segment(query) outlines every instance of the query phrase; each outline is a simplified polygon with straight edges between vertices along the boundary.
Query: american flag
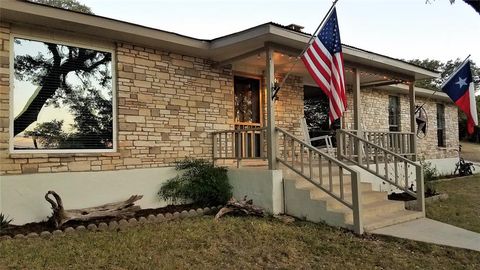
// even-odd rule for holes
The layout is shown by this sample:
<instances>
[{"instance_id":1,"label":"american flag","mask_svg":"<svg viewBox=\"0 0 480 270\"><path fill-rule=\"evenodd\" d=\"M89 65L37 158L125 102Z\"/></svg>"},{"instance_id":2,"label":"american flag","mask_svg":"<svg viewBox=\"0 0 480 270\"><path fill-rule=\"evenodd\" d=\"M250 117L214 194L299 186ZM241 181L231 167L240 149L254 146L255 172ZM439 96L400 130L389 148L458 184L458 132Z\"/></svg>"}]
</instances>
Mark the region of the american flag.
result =
<instances>
[{"instance_id":1,"label":"american flag","mask_svg":"<svg viewBox=\"0 0 480 270\"><path fill-rule=\"evenodd\" d=\"M329 120L330 124L335 120L341 117L347 106L345 90L345 82L343 58L340 35L335 7L332 12L319 32L312 43L301 57L306 67L313 78L329 99L329 104L330 108L329 115Z\"/></svg>"}]
</instances>

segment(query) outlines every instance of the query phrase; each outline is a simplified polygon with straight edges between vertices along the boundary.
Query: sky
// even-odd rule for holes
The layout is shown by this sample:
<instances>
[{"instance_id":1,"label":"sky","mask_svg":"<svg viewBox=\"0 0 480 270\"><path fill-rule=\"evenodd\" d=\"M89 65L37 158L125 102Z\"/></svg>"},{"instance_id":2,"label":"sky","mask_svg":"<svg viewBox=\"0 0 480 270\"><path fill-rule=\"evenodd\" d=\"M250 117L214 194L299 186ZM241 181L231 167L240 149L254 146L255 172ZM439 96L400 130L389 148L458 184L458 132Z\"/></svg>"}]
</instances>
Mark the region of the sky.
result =
<instances>
[{"instance_id":1,"label":"sky","mask_svg":"<svg viewBox=\"0 0 480 270\"><path fill-rule=\"evenodd\" d=\"M53 106L43 106L37 118L37 121L33 122L26 130L30 131L37 126L37 123L48 122L52 120L63 120L64 123L62 128L64 132L71 132L75 129L70 125L74 124L73 116L69 109L69 106L61 106L57 108ZM27 104L39 87L26 79L19 79L15 77L14 80L14 89L18 89L18 91L14 91L13 104L14 117L17 117L25 108ZM17 38L16 40L21 42L14 42L14 57L28 55L36 56L40 53L47 59L51 59L52 55L45 44L39 41L22 39ZM97 80L92 79L90 82L93 87L99 90L101 95L105 98L109 96L110 87L102 87ZM72 87L82 86L81 82L75 74L69 73L66 80ZM22 141L23 134L19 133L15 138L14 144L18 143ZM59 47L64 50L66 47ZM62 53L66 53L65 49Z\"/></svg>"},{"instance_id":2,"label":"sky","mask_svg":"<svg viewBox=\"0 0 480 270\"><path fill-rule=\"evenodd\" d=\"M461 0L456 0L453 5L447 0L416 0L338 0L337 11L342 43L401 59L427 58L445 61L458 58L463 59L470 54L473 61L480 65L480 15ZM304 26L307 33L312 33L316 28L332 3L328 0L157 0L78 0L82 3L90 7L95 14L177 33L197 38L210 39L229 34L271 21L286 25L293 23Z\"/></svg>"}]
</instances>

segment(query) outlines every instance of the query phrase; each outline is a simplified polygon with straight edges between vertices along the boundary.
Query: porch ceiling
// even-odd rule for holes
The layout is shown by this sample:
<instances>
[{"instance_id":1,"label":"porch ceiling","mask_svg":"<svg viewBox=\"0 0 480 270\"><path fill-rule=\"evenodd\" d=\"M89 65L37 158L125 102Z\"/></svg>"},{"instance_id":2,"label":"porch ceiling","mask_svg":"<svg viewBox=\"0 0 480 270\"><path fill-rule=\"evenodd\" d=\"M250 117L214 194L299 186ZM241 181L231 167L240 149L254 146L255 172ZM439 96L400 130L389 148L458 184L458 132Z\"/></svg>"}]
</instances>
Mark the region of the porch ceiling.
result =
<instances>
[{"instance_id":1,"label":"porch ceiling","mask_svg":"<svg viewBox=\"0 0 480 270\"><path fill-rule=\"evenodd\" d=\"M235 70L251 71L251 73L260 72L265 69L265 52L260 52L238 60L232 63L234 71ZM362 85L373 87L377 84L387 83L390 84L395 84L394 80L401 80L401 78L396 78L395 76L373 72L374 71L360 71L360 77ZM286 53L275 52L274 55L275 69L275 73L285 74L289 71L295 61L297 55ZM303 77L304 84L315 86L315 82L311 77L301 60L299 60L293 68L291 74L294 75ZM353 84L353 73L351 68L347 66L345 74L347 86Z\"/></svg>"}]
</instances>

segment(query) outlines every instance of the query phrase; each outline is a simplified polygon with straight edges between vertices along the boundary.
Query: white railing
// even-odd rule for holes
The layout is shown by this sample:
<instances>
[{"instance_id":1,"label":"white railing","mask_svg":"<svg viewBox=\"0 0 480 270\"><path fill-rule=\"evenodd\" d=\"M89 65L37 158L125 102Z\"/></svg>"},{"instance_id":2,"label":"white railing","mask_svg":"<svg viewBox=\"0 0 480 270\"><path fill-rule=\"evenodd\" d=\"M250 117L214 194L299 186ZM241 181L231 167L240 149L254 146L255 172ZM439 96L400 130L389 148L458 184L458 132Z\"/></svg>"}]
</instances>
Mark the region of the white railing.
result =
<instances>
[{"instance_id":1,"label":"white railing","mask_svg":"<svg viewBox=\"0 0 480 270\"><path fill-rule=\"evenodd\" d=\"M354 231L359 234L363 234L363 228L361 214L360 174L349 166L329 155L320 151L312 146L299 139L290 133L280 128L276 128L276 133L278 146L276 151L277 161L304 178L312 184L353 211L353 221ZM351 193L351 197L345 195L348 184L350 182Z\"/></svg>"},{"instance_id":2,"label":"white railing","mask_svg":"<svg viewBox=\"0 0 480 270\"><path fill-rule=\"evenodd\" d=\"M415 139L414 133L410 132L383 131L374 131L366 130L362 131L363 137L366 140L381 147L411 159L415 159L416 153L413 143ZM357 130L344 130L356 135L359 135Z\"/></svg>"},{"instance_id":3,"label":"white railing","mask_svg":"<svg viewBox=\"0 0 480 270\"><path fill-rule=\"evenodd\" d=\"M213 162L220 159L231 160L237 160L237 166L242 159L266 159L266 153L265 149L266 141L266 128L258 128L244 128L232 130L218 131L212 133L213 145Z\"/></svg>"},{"instance_id":4,"label":"white railing","mask_svg":"<svg viewBox=\"0 0 480 270\"><path fill-rule=\"evenodd\" d=\"M421 165L420 165L405 157L404 154L399 154L372 142L349 131L343 130L337 130L337 158L340 160L346 160L360 167L377 176L388 183L396 187L413 196L417 199L417 210L425 212L424 199L424 194L423 173Z\"/></svg>"}]
</instances>

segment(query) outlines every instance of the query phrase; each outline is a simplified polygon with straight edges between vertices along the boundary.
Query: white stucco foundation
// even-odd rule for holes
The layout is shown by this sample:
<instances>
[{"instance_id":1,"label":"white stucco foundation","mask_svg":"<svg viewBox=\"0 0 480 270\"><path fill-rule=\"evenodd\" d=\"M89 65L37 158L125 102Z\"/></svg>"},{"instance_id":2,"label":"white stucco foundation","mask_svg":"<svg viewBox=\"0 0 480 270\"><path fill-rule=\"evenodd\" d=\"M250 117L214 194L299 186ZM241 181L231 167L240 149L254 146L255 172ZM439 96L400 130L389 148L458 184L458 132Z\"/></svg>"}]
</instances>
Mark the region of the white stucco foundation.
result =
<instances>
[{"instance_id":1,"label":"white stucco foundation","mask_svg":"<svg viewBox=\"0 0 480 270\"><path fill-rule=\"evenodd\" d=\"M65 209L85 208L111 202L122 201L135 194L144 195L138 203L142 208L153 208L165 206L167 203L159 198L157 194L162 184L178 173L173 168L157 168L111 171L95 172L79 172L32 174L5 176L0 176L0 211L13 219L13 224L22 224L30 222L45 220L51 213L50 204L43 198L47 191L54 190L62 197Z\"/></svg>"},{"instance_id":2,"label":"white stucco foundation","mask_svg":"<svg viewBox=\"0 0 480 270\"><path fill-rule=\"evenodd\" d=\"M274 214L283 213L283 197L282 170L269 170L257 168L230 168L228 172L229 181L233 188L233 196L238 199L242 199L246 195L248 199L252 199L254 204L263 208L268 212Z\"/></svg>"},{"instance_id":3,"label":"white stucco foundation","mask_svg":"<svg viewBox=\"0 0 480 270\"><path fill-rule=\"evenodd\" d=\"M0 212L14 219L12 223L18 225L45 220L51 213L50 204L43 198L48 190L55 190L62 198L65 209L73 209L89 207L124 200L134 194L143 195L142 199L136 203L143 208L156 208L166 206L167 202L159 198L157 193L162 185L169 179L177 175L177 171L172 167L166 168L156 168L93 172L76 172L31 174L4 176L0 176ZM283 213L283 201L282 170L271 171L263 169L241 168L239 169L229 169L228 174L230 182L233 188L233 195L239 199L246 195L257 205L262 207L267 211L274 214Z\"/></svg>"}]
</instances>

